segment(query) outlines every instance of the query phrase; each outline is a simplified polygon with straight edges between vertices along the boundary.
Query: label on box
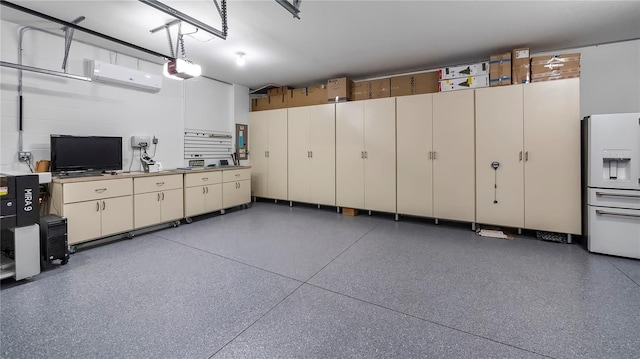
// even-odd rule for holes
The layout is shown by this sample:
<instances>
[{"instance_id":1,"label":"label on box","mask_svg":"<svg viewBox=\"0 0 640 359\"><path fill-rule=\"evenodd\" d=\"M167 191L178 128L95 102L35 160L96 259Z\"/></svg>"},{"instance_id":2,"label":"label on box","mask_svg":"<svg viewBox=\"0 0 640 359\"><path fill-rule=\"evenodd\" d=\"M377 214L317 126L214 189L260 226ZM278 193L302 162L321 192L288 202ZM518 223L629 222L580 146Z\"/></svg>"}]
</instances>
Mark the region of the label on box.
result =
<instances>
[{"instance_id":1,"label":"label on box","mask_svg":"<svg viewBox=\"0 0 640 359\"><path fill-rule=\"evenodd\" d=\"M529 49L522 49L524 50L519 50L515 51L515 58L518 59L525 58L529 58Z\"/></svg>"}]
</instances>

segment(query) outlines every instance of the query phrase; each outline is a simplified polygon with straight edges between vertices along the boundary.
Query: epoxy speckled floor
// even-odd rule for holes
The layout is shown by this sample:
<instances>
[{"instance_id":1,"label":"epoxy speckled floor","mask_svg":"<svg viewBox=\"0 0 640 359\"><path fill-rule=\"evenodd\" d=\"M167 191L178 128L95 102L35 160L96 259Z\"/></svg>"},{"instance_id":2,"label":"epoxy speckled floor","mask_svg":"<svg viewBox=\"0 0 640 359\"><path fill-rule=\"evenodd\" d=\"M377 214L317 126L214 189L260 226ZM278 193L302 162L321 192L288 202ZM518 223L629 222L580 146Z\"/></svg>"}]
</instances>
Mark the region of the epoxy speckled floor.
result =
<instances>
[{"instance_id":1,"label":"epoxy speckled floor","mask_svg":"<svg viewBox=\"0 0 640 359\"><path fill-rule=\"evenodd\" d=\"M640 356L640 261L590 254L578 246L541 242L524 236L512 241L478 237L468 228L432 224L428 221L393 221L390 216L342 216L330 210L259 202L249 209L241 210L81 251L73 255L68 265L47 271L20 284L5 279L0 292L0 358L306 358L491 358L630 358Z\"/></svg>"}]
</instances>

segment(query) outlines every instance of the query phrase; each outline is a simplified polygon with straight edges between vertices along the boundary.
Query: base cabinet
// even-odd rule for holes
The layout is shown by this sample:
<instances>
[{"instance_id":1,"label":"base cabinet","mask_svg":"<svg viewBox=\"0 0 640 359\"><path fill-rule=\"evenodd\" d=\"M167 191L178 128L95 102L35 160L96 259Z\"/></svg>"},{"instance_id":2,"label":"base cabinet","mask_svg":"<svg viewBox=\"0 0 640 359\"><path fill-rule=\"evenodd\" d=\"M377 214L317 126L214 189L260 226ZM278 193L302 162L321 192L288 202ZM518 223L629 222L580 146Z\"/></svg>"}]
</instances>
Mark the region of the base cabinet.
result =
<instances>
[{"instance_id":1,"label":"base cabinet","mask_svg":"<svg viewBox=\"0 0 640 359\"><path fill-rule=\"evenodd\" d=\"M180 219L184 217L183 204L183 174L162 176L134 178L134 228L141 228L153 225Z\"/></svg>"},{"instance_id":2,"label":"base cabinet","mask_svg":"<svg viewBox=\"0 0 640 359\"><path fill-rule=\"evenodd\" d=\"M131 178L104 180L53 184L50 212L67 218L68 244L76 244L111 235L126 232L133 229L133 187Z\"/></svg>"},{"instance_id":3,"label":"base cabinet","mask_svg":"<svg viewBox=\"0 0 640 359\"><path fill-rule=\"evenodd\" d=\"M251 202L251 173L249 169L240 169L236 170L226 170L222 172L222 177L223 181L222 188L222 204L223 208L230 208Z\"/></svg>"},{"instance_id":4,"label":"base cabinet","mask_svg":"<svg viewBox=\"0 0 640 359\"><path fill-rule=\"evenodd\" d=\"M222 174L219 170L218 172L207 172L189 173L184 175L184 216L189 217L194 216L219 210L223 208L222 197Z\"/></svg>"}]
</instances>

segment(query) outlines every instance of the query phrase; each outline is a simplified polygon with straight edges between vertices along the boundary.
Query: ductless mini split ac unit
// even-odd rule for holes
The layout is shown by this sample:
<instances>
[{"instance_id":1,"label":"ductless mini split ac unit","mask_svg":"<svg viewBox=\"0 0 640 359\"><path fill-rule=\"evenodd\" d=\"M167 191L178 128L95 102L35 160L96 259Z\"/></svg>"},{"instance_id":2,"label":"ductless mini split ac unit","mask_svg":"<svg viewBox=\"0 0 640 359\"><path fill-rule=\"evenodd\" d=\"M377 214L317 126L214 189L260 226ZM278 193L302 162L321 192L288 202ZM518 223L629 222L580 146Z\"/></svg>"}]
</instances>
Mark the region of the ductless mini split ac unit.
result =
<instances>
[{"instance_id":1,"label":"ductless mini split ac unit","mask_svg":"<svg viewBox=\"0 0 640 359\"><path fill-rule=\"evenodd\" d=\"M93 81L125 87L148 92L156 93L160 91L162 87L162 76L151 74L121 66L111 64L95 60L87 60L87 66L89 73L88 75Z\"/></svg>"}]
</instances>

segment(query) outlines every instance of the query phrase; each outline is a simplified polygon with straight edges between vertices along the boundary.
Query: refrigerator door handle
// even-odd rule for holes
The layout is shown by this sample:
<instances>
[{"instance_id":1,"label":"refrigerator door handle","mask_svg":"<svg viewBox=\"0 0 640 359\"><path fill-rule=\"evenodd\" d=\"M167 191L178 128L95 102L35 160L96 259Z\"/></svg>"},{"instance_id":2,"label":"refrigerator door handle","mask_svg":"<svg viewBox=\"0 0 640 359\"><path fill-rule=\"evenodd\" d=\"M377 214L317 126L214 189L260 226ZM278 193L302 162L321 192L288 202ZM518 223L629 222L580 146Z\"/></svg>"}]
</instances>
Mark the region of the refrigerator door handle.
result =
<instances>
[{"instance_id":1,"label":"refrigerator door handle","mask_svg":"<svg viewBox=\"0 0 640 359\"><path fill-rule=\"evenodd\" d=\"M640 195L626 194L613 193L601 192L596 192L596 196L609 197L614 197L633 198L640 198Z\"/></svg>"},{"instance_id":2,"label":"refrigerator door handle","mask_svg":"<svg viewBox=\"0 0 640 359\"><path fill-rule=\"evenodd\" d=\"M600 210L596 210L596 214L599 215L603 215L618 216L627 217L640 218L640 215L631 214L621 213L611 212Z\"/></svg>"}]
</instances>

